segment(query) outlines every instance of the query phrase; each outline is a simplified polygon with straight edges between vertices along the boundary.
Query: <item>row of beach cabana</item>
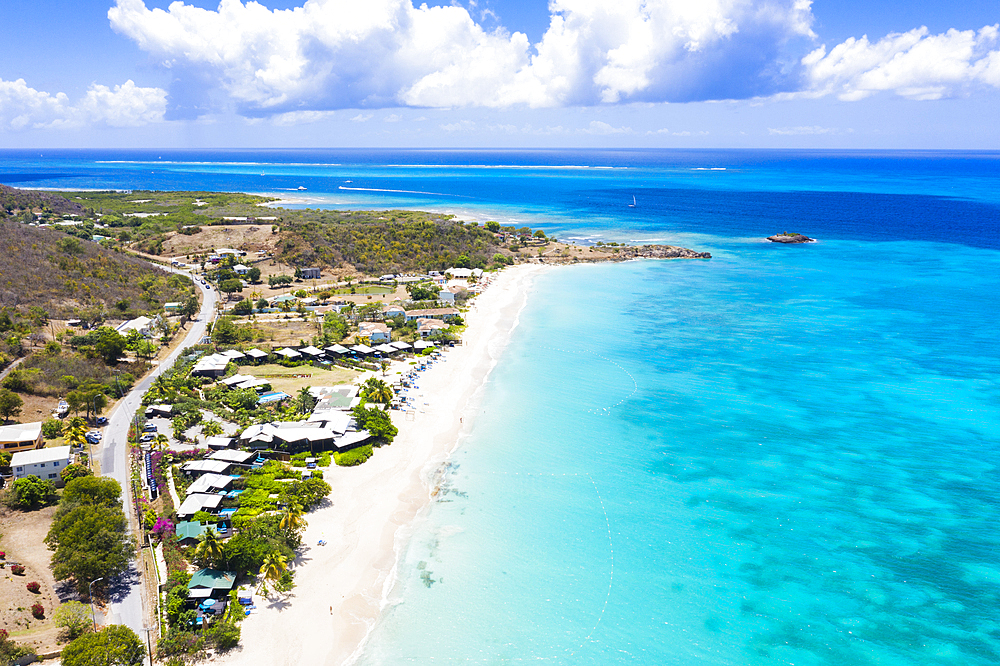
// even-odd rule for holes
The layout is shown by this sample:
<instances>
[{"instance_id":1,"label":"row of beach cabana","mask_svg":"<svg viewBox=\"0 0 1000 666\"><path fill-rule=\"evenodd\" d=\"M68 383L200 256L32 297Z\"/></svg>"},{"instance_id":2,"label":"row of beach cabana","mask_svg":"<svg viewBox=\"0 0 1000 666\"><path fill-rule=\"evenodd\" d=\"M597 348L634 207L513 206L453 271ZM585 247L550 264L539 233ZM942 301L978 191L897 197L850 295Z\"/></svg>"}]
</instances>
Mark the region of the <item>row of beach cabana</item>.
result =
<instances>
[{"instance_id":1,"label":"row of beach cabana","mask_svg":"<svg viewBox=\"0 0 1000 666\"><path fill-rule=\"evenodd\" d=\"M274 353L290 360L296 360L307 358L314 360L321 360L333 358L341 358L345 356L386 356L412 350L421 351L435 346L432 342L418 341L412 345L402 341L384 343L373 347L362 344L358 344L348 347L337 344L321 349L311 345L300 349L285 348L278 350Z\"/></svg>"}]
</instances>

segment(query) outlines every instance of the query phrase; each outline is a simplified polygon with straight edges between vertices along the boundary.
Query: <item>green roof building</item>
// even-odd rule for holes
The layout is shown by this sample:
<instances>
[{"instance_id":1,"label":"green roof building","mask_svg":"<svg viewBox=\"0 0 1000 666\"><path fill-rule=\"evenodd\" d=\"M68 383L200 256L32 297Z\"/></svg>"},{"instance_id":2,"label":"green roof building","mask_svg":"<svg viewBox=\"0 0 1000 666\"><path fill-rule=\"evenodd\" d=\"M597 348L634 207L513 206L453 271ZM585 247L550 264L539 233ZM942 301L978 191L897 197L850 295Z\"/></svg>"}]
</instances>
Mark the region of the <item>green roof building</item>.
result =
<instances>
[{"instance_id":1,"label":"green roof building","mask_svg":"<svg viewBox=\"0 0 1000 666\"><path fill-rule=\"evenodd\" d=\"M227 594L234 587L237 576L236 572L224 571L205 568L194 573L188 584L190 598L197 598L212 597L218 594Z\"/></svg>"}]
</instances>

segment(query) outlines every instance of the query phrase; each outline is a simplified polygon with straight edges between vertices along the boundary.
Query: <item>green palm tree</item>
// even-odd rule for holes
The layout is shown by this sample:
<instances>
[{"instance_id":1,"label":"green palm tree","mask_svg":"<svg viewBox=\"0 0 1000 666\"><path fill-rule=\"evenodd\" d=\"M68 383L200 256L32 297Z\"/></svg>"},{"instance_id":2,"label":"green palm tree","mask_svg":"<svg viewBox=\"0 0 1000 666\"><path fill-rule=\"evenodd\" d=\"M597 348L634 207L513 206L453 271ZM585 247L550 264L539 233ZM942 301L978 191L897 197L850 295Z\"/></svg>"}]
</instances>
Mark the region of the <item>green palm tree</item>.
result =
<instances>
[{"instance_id":1,"label":"green palm tree","mask_svg":"<svg viewBox=\"0 0 1000 666\"><path fill-rule=\"evenodd\" d=\"M86 444L87 423L85 419L81 417L74 417L67 422L64 430L66 443L72 446L83 448Z\"/></svg>"},{"instance_id":2,"label":"green palm tree","mask_svg":"<svg viewBox=\"0 0 1000 666\"><path fill-rule=\"evenodd\" d=\"M372 377L365 382L362 394L367 399L377 403L387 404L393 400L394 393L391 387L385 381Z\"/></svg>"},{"instance_id":3,"label":"green palm tree","mask_svg":"<svg viewBox=\"0 0 1000 666\"><path fill-rule=\"evenodd\" d=\"M195 551L195 559L201 563L208 566L214 566L223 560L225 552L224 546L213 528L208 528L205 533L201 536L200 541Z\"/></svg>"},{"instance_id":4,"label":"green palm tree","mask_svg":"<svg viewBox=\"0 0 1000 666\"><path fill-rule=\"evenodd\" d=\"M157 448L161 449L166 449L169 439L167 436L162 433L158 433L154 441Z\"/></svg>"},{"instance_id":5,"label":"green palm tree","mask_svg":"<svg viewBox=\"0 0 1000 666\"><path fill-rule=\"evenodd\" d=\"M279 527L289 533L296 532L301 529L307 524L301 506L293 503L287 507L279 523Z\"/></svg>"},{"instance_id":6,"label":"green palm tree","mask_svg":"<svg viewBox=\"0 0 1000 666\"><path fill-rule=\"evenodd\" d=\"M208 420L203 423L201 430L201 436L210 437L224 434L222 426L218 421Z\"/></svg>"},{"instance_id":7,"label":"green palm tree","mask_svg":"<svg viewBox=\"0 0 1000 666\"><path fill-rule=\"evenodd\" d=\"M260 568L258 573L262 576L260 589L267 592L267 583L270 582L272 586L277 584L287 569L287 558L278 552L272 551L266 555Z\"/></svg>"}]
</instances>

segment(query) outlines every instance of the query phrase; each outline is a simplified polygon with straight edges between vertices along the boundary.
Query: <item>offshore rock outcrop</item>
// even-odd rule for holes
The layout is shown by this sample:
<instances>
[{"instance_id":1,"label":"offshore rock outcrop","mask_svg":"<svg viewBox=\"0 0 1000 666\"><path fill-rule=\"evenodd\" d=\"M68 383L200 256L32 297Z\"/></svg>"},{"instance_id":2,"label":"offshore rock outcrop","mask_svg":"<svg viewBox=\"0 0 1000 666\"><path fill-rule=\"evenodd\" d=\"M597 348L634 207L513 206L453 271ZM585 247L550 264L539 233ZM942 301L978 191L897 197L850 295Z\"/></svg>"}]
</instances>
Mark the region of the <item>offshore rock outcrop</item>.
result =
<instances>
[{"instance_id":1,"label":"offshore rock outcrop","mask_svg":"<svg viewBox=\"0 0 1000 666\"><path fill-rule=\"evenodd\" d=\"M789 244L815 242L815 239L806 236L798 233L793 233L784 232L767 238L768 241Z\"/></svg>"}]
</instances>

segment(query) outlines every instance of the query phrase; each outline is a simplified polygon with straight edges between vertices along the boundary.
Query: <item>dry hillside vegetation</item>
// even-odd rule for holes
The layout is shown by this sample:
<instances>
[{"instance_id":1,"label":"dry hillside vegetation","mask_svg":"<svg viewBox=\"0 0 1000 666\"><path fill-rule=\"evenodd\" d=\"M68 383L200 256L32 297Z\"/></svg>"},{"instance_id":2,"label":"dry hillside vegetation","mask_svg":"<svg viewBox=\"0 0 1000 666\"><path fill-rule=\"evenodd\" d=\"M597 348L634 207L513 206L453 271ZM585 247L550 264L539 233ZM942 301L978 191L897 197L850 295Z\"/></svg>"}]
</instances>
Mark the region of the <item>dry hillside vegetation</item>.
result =
<instances>
[{"instance_id":1,"label":"dry hillside vegetation","mask_svg":"<svg viewBox=\"0 0 1000 666\"><path fill-rule=\"evenodd\" d=\"M34 227L9 220L0 220L0 306L41 306L53 318L72 318L79 309L96 307L108 310L115 308L123 312L158 311L164 302L184 300L190 292L191 279L167 273L141 260L53 230Z\"/></svg>"}]
</instances>

